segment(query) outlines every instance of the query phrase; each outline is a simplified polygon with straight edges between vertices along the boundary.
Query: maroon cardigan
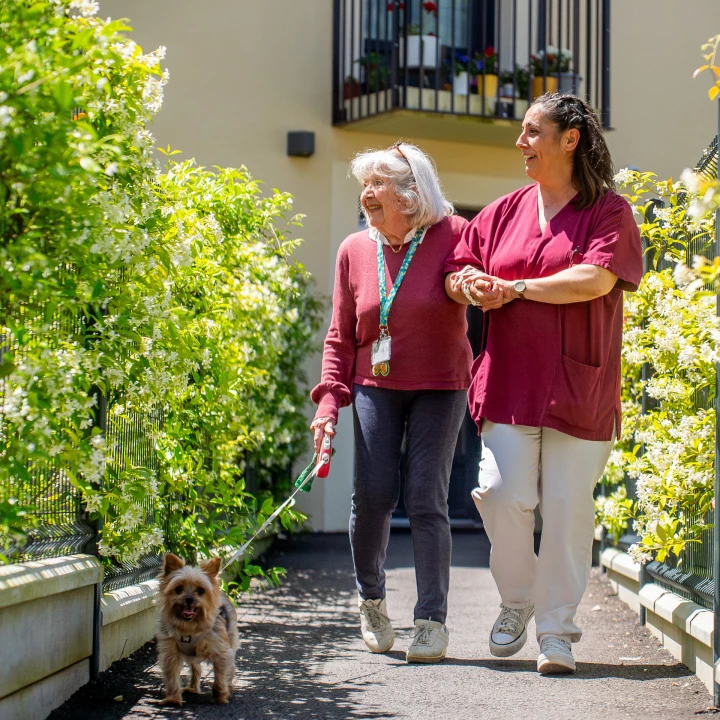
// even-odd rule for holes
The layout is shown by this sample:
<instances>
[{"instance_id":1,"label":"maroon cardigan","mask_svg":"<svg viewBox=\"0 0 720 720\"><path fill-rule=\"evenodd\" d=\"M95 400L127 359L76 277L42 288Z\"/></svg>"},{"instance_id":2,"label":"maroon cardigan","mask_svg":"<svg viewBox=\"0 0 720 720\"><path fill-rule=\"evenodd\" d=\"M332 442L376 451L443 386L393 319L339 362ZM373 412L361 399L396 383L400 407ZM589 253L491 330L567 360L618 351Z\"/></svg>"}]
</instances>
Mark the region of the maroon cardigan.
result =
<instances>
[{"instance_id":1,"label":"maroon cardigan","mask_svg":"<svg viewBox=\"0 0 720 720\"><path fill-rule=\"evenodd\" d=\"M329 417L337 421L338 409L351 404L353 384L403 390L456 390L468 388L470 383L471 350L467 338L466 307L451 300L444 290L445 263L460 240L466 221L458 216L451 216L430 227L418 247L390 310L388 328L393 342L389 376L373 376L371 369L371 346L379 335L379 292L377 276L376 244L367 230L352 234L343 241L337 254L333 300L333 316L324 344L321 382L311 391L311 398L318 406L316 417ZM399 253L394 253L389 246L384 246L386 285L388 294L409 247L407 242Z\"/></svg>"}]
</instances>

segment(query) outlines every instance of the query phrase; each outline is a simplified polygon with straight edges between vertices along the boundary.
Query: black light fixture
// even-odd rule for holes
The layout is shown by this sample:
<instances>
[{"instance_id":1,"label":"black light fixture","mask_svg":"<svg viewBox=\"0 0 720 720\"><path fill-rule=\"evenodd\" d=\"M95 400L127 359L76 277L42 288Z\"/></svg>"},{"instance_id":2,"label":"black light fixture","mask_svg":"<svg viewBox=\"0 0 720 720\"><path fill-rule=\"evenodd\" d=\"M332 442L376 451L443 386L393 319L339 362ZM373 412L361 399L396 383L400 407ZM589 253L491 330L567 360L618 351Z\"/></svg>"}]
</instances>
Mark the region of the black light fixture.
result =
<instances>
[{"instance_id":1,"label":"black light fixture","mask_svg":"<svg viewBox=\"0 0 720 720\"><path fill-rule=\"evenodd\" d=\"M293 157L309 157L314 154L315 146L315 133L310 131L289 131L287 137L287 155Z\"/></svg>"}]
</instances>

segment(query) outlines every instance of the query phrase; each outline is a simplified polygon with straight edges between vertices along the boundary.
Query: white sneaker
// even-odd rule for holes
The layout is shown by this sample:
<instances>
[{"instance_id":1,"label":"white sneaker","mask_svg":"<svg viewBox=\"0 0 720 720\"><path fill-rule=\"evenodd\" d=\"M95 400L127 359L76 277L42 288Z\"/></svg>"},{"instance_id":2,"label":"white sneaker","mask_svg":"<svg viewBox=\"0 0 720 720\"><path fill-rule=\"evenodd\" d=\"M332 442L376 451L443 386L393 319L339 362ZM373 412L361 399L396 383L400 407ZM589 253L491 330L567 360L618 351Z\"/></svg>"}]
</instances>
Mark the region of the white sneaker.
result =
<instances>
[{"instance_id":1,"label":"white sneaker","mask_svg":"<svg viewBox=\"0 0 720 720\"><path fill-rule=\"evenodd\" d=\"M550 635L544 637L541 642L540 647L541 652L538 658L537 665L538 672L542 674L571 673L576 670L576 665L571 650L571 643L558 636Z\"/></svg>"},{"instance_id":2,"label":"white sneaker","mask_svg":"<svg viewBox=\"0 0 720 720\"><path fill-rule=\"evenodd\" d=\"M407 651L406 658L408 663L416 662L427 663L440 662L446 655L446 651L449 641L449 632L444 624L435 621L419 619L414 622L416 628L412 642Z\"/></svg>"},{"instance_id":3,"label":"white sneaker","mask_svg":"<svg viewBox=\"0 0 720 720\"><path fill-rule=\"evenodd\" d=\"M534 604L522 609L510 608L501 604L501 612L494 625L490 635L489 646L491 654L497 657L509 657L520 651L527 641L527 626L534 613Z\"/></svg>"},{"instance_id":4,"label":"white sneaker","mask_svg":"<svg viewBox=\"0 0 720 720\"><path fill-rule=\"evenodd\" d=\"M389 619L385 599L373 599L363 600L359 598L358 603L361 616L361 630L363 639L368 648L373 652L378 653L386 652L392 648L395 638L394 630Z\"/></svg>"}]
</instances>

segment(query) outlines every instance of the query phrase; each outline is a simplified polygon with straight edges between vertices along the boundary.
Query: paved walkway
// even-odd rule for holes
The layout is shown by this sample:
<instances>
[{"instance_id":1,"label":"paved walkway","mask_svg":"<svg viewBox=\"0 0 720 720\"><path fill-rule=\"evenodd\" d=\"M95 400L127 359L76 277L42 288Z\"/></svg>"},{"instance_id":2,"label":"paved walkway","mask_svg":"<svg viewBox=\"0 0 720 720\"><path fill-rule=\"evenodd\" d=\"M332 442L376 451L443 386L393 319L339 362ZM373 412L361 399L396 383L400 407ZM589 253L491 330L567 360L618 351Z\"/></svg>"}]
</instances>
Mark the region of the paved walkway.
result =
<instances>
[{"instance_id":1,"label":"paved walkway","mask_svg":"<svg viewBox=\"0 0 720 720\"><path fill-rule=\"evenodd\" d=\"M621 718L682 720L701 717L711 700L703 685L638 625L637 616L616 598L600 573L595 569L579 612L579 622L586 632L582 642L574 647L579 672L569 677L540 677L536 672L537 644L532 639L518 656L506 661L490 657L486 641L500 601L487 568L488 544L483 533L455 533L448 627L452 633L448 659L441 665L406 665L403 653L409 641L414 600L414 577L409 533L399 531L392 536L388 564L388 607L399 636L394 650L382 656L368 653L359 637L354 585L347 538L343 536L307 536L276 544L268 561L288 568L288 578L281 588L260 592L245 600L240 610L241 630L237 690L231 706L211 706L207 697L192 698L182 710L160 708L161 691L154 646L150 644L83 689L50 717L54 720L136 720L152 718L191 718L201 720L250 720L265 718L316 720L370 720L406 718L413 720L617 720Z\"/></svg>"}]
</instances>

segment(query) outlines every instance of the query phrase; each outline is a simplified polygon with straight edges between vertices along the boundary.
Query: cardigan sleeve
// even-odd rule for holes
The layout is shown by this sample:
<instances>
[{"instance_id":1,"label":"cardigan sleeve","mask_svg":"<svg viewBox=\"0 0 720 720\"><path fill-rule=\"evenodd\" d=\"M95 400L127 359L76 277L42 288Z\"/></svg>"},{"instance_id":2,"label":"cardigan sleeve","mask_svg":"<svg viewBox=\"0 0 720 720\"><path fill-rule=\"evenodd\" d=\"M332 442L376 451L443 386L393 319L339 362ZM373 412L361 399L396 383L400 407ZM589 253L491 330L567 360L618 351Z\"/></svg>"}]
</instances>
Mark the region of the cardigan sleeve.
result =
<instances>
[{"instance_id":1,"label":"cardigan sleeve","mask_svg":"<svg viewBox=\"0 0 720 720\"><path fill-rule=\"evenodd\" d=\"M351 387L354 376L357 344L356 333L357 318L355 297L350 282L350 264L347 249L343 243L338 252L334 282L332 319L324 343L321 377L320 383L311 390L311 398L318 406L315 417L329 417L336 423L339 409L349 405L352 399Z\"/></svg>"}]
</instances>

